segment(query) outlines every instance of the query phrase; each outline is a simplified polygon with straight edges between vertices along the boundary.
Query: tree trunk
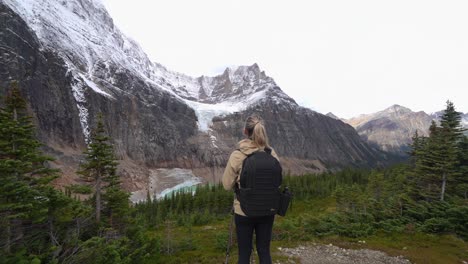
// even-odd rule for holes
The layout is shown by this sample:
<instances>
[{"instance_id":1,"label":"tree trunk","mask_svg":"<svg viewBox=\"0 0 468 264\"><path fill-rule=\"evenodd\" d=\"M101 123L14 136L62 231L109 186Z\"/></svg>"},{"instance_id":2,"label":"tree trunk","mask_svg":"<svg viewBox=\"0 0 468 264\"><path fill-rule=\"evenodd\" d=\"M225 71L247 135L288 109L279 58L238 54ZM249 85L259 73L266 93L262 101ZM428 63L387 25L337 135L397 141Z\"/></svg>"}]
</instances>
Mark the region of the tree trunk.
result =
<instances>
[{"instance_id":1,"label":"tree trunk","mask_svg":"<svg viewBox=\"0 0 468 264\"><path fill-rule=\"evenodd\" d=\"M8 220L9 213L7 213L6 222L5 235L6 239L6 243L4 247L4 251L6 254L10 254L11 252L11 224L9 218Z\"/></svg>"},{"instance_id":2,"label":"tree trunk","mask_svg":"<svg viewBox=\"0 0 468 264\"><path fill-rule=\"evenodd\" d=\"M444 198L446 186L446 174L444 171L443 176L442 183L441 192L440 201L444 201Z\"/></svg>"},{"instance_id":3,"label":"tree trunk","mask_svg":"<svg viewBox=\"0 0 468 264\"><path fill-rule=\"evenodd\" d=\"M80 228L81 227L80 225L80 221L78 216L76 219L76 233L78 238L80 235L80 230L81 232Z\"/></svg>"},{"instance_id":4,"label":"tree trunk","mask_svg":"<svg viewBox=\"0 0 468 264\"><path fill-rule=\"evenodd\" d=\"M21 219L13 219L11 222L10 228L12 228L10 232L11 232L13 239L11 240L10 241L11 244L20 244L23 242L24 236L23 220Z\"/></svg>"},{"instance_id":5,"label":"tree trunk","mask_svg":"<svg viewBox=\"0 0 468 264\"><path fill-rule=\"evenodd\" d=\"M110 227L113 227L113 218L112 209L110 209L109 218L109 223Z\"/></svg>"},{"instance_id":6,"label":"tree trunk","mask_svg":"<svg viewBox=\"0 0 468 264\"><path fill-rule=\"evenodd\" d=\"M96 182L96 217L96 221L99 225L100 222L101 206L101 177L99 172L98 171Z\"/></svg>"},{"instance_id":7,"label":"tree trunk","mask_svg":"<svg viewBox=\"0 0 468 264\"><path fill-rule=\"evenodd\" d=\"M172 237L171 226L171 222L167 220L166 221L166 254L172 255Z\"/></svg>"},{"instance_id":8,"label":"tree trunk","mask_svg":"<svg viewBox=\"0 0 468 264\"><path fill-rule=\"evenodd\" d=\"M49 238L52 246L57 246L56 239L54 235L54 231L53 218L49 215L48 219L49 227Z\"/></svg>"},{"instance_id":9,"label":"tree trunk","mask_svg":"<svg viewBox=\"0 0 468 264\"><path fill-rule=\"evenodd\" d=\"M52 254L54 261L59 256L62 248L54 232L55 232L54 223L54 217L51 215L48 216L49 228L49 236L51 243L52 247L56 248L55 249Z\"/></svg>"}]
</instances>

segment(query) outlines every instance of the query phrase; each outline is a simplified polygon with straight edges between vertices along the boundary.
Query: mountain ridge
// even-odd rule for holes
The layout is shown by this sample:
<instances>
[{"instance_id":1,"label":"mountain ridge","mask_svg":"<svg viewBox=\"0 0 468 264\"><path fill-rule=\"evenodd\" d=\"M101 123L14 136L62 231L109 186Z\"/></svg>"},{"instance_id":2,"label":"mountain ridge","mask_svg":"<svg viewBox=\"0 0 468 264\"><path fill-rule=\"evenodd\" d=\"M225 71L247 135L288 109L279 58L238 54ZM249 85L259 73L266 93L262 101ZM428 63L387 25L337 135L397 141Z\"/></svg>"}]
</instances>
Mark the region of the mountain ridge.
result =
<instances>
[{"instance_id":1,"label":"mountain ridge","mask_svg":"<svg viewBox=\"0 0 468 264\"><path fill-rule=\"evenodd\" d=\"M194 77L171 70L160 64L151 61L138 43L132 39L125 36L114 24L112 19L102 3L90 0L57 1L41 0L23 0L20 5L16 0L3 0L18 13L38 33L38 38L45 47L55 50L59 50L66 63L70 73L75 80L74 93L80 112L80 118L85 138L89 140L89 124L84 93L85 87L89 87L101 95L113 98L113 94L121 91L114 76L129 70L149 87L167 92L196 110L198 118L206 121L200 125L202 130L207 130L206 118L210 120L213 116L206 113L207 106L199 105L204 103L209 105L223 103L216 108L222 108L226 114L242 110L248 105L256 102L267 90L276 88L277 92L275 97L279 100L286 100L296 105L294 100L285 94L276 84L273 79L265 74L256 63L250 66L240 66L228 68L221 74L212 77L204 76ZM250 94L250 98L244 98L245 94ZM206 94L202 97L201 89ZM66 21L59 17L67 17Z\"/></svg>"},{"instance_id":2,"label":"mountain ridge","mask_svg":"<svg viewBox=\"0 0 468 264\"><path fill-rule=\"evenodd\" d=\"M285 168L296 174L333 170L348 166L377 166L387 162L384 154L361 139L351 126L306 108L301 107L255 64L226 69L222 74L212 77L201 76L196 78L171 71L150 61L138 44L127 38L116 28L104 7L89 0L56 1L52 0L2 0L0 16L6 27L0 29L0 41L7 49L1 56L7 59L0 61L0 87L7 87L12 80L20 80L20 87L28 100L38 128L38 136L48 152L57 159L55 165L63 169L71 177L61 179L63 184L75 181L73 174L82 157L80 153L85 149L99 112L105 113L105 126L113 140L115 150L120 162L125 185L128 190L140 190L146 186L152 168L183 168L192 170L196 175L212 182L219 180L230 152L242 137L242 126L248 114L259 113L263 116L274 147L278 150ZM172 78L180 78L181 82L173 82ZM189 81L192 88L183 85ZM78 21L72 28L72 20ZM107 30L113 34L103 34ZM75 38L76 43L68 43ZM70 20L61 21L62 17ZM87 32L87 25L92 28Z\"/></svg>"},{"instance_id":3,"label":"mountain ridge","mask_svg":"<svg viewBox=\"0 0 468 264\"><path fill-rule=\"evenodd\" d=\"M395 104L391 106L371 114L364 114L348 119L342 119L347 123L354 127L361 137L380 146L383 150L395 153L406 157L409 145L412 141L412 137L417 130L420 136L429 136L429 127L433 119L438 122L444 111L433 112L429 114L423 111L415 112L408 108L400 105ZM468 113L464 115L461 111L461 123L464 127L468 127Z\"/></svg>"}]
</instances>

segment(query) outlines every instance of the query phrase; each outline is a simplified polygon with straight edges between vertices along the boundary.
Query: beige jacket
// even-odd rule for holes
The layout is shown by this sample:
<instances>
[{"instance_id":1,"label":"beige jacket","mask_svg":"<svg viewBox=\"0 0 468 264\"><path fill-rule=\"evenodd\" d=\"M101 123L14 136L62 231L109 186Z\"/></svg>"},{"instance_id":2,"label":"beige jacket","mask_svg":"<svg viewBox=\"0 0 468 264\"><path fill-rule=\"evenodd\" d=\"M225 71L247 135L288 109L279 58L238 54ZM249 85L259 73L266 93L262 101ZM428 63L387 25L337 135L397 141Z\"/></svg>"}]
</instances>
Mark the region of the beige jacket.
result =
<instances>
[{"instance_id":1,"label":"beige jacket","mask_svg":"<svg viewBox=\"0 0 468 264\"><path fill-rule=\"evenodd\" d=\"M222 179L223 186L227 190L233 190L235 184L240 182L240 173L242 168L242 164L245 158L250 154L260 149L254 144L252 140L248 139L244 139L239 142L238 143L235 151L232 152L227 163ZM238 200L234 197L234 212L239 215L246 216L245 215L241 208ZM274 150L272 150L272 156L279 160L278 156Z\"/></svg>"}]
</instances>

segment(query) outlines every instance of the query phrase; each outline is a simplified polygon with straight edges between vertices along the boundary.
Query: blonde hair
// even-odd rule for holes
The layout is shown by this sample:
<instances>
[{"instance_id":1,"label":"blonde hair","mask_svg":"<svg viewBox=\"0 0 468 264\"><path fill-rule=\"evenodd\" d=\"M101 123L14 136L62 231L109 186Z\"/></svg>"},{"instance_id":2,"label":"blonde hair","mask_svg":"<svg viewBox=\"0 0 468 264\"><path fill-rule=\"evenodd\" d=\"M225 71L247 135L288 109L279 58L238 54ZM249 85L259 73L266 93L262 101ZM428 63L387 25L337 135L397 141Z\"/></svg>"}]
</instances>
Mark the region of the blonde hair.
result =
<instances>
[{"instance_id":1,"label":"blonde hair","mask_svg":"<svg viewBox=\"0 0 468 264\"><path fill-rule=\"evenodd\" d=\"M249 138L260 148L266 148L264 147L270 148L266 131L263 121L260 117L256 115L252 115L247 118L245 124L245 129L247 132Z\"/></svg>"}]
</instances>

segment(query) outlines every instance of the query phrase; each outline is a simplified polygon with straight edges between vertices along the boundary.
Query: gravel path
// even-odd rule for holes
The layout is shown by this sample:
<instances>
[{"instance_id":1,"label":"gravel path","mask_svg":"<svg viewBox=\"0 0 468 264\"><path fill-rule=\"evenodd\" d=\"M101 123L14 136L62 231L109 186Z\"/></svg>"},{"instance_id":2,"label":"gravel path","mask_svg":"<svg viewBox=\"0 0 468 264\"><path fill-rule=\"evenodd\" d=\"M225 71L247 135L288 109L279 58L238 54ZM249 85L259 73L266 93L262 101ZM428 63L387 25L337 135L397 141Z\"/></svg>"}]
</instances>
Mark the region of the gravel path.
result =
<instances>
[{"instance_id":1,"label":"gravel path","mask_svg":"<svg viewBox=\"0 0 468 264\"><path fill-rule=\"evenodd\" d=\"M410 261L401 256L392 257L383 252L366 249L360 249L356 250L352 249L344 249L330 244L328 245L322 245L314 243L308 246L300 246L296 248L278 248L282 254L290 257L287 262L274 262L278 264L297 263L296 259L300 259L300 263L305 264L407 264L411 263Z\"/></svg>"}]
</instances>

